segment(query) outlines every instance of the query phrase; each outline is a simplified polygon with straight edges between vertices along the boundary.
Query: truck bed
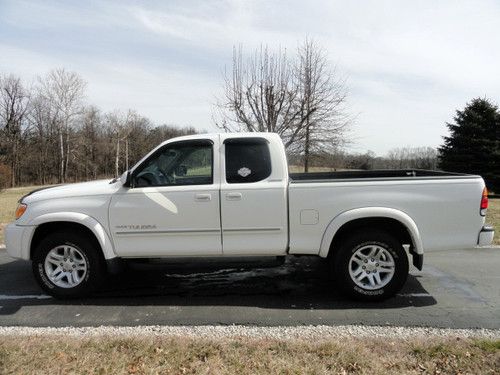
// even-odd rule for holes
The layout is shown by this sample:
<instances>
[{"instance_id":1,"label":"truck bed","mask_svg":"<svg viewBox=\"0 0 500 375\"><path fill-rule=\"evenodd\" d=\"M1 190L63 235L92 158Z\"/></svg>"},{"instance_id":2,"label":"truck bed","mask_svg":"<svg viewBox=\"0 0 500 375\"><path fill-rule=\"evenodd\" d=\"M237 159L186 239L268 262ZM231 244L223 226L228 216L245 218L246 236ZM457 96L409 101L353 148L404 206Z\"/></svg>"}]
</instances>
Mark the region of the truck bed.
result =
<instances>
[{"instance_id":1,"label":"truck bed","mask_svg":"<svg viewBox=\"0 0 500 375\"><path fill-rule=\"evenodd\" d=\"M377 208L395 210L409 216L417 227L422 241L422 248L426 250L443 250L457 248L470 248L476 245L479 232L485 220L480 214L480 199L484 185L479 176L464 174L414 169L397 170L344 171L320 173L299 173L290 175L289 192L289 207L290 253L304 254L310 249L317 249L329 224L342 214L361 209L372 210Z\"/></svg>"},{"instance_id":2,"label":"truck bed","mask_svg":"<svg viewBox=\"0 0 500 375\"><path fill-rule=\"evenodd\" d=\"M424 179L433 179L476 178L480 176L465 174L431 170L407 169L395 170L387 169L385 170L352 170L346 171L324 172L298 173L290 173L290 183L321 182L330 182L352 180L391 180Z\"/></svg>"}]
</instances>

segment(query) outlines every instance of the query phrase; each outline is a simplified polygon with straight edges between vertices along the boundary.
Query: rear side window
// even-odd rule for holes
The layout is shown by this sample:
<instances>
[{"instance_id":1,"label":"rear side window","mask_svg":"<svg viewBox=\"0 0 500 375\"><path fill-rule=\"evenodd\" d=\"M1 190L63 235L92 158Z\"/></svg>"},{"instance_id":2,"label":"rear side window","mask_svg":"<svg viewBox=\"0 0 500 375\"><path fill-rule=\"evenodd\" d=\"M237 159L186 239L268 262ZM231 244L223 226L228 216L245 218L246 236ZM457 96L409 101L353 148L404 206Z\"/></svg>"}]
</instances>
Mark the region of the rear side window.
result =
<instances>
[{"instance_id":1,"label":"rear side window","mask_svg":"<svg viewBox=\"0 0 500 375\"><path fill-rule=\"evenodd\" d=\"M271 172L271 162L269 149L267 141L262 138L241 138L239 139L229 139L225 141L226 179L227 183L249 183L261 181L270 176Z\"/></svg>"}]
</instances>

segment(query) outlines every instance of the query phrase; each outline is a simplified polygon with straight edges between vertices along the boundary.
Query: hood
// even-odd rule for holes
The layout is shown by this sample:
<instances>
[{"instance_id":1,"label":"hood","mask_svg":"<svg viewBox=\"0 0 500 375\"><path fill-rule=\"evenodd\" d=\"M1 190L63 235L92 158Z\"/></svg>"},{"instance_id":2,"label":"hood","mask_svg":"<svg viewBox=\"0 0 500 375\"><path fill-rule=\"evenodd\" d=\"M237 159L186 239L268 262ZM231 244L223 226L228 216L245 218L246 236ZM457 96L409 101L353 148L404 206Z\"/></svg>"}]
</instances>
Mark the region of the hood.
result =
<instances>
[{"instance_id":1,"label":"hood","mask_svg":"<svg viewBox=\"0 0 500 375\"><path fill-rule=\"evenodd\" d=\"M88 182L51 186L37 189L24 196L21 200L23 203L27 203L50 199L55 199L80 196L103 195L108 195L114 193L123 186L119 180L112 183L110 183L110 178L105 180L100 180Z\"/></svg>"}]
</instances>

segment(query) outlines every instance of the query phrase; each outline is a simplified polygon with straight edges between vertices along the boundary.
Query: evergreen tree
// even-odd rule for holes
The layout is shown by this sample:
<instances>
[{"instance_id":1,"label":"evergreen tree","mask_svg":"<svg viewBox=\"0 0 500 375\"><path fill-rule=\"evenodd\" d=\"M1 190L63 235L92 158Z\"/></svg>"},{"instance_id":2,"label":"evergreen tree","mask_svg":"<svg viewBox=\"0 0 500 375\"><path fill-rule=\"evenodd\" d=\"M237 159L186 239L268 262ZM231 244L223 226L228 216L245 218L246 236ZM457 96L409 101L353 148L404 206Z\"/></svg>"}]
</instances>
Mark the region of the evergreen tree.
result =
<instances>
[{"instance_id":1,"label":"evergreen tree","mask_svg":"<svg viewBox=\"0 0 500 375\"><path fill-rule=\"evenodd\" d=\"M444 144L439 149L440 168L448 171L478 174L483 177L489 190L500 194L500 113L497 106L492 103L487 99L475 98L462 110L457 110L454 119L454 123L446 123L451 135L444 137Z\"/></svg>"}]
</instances>

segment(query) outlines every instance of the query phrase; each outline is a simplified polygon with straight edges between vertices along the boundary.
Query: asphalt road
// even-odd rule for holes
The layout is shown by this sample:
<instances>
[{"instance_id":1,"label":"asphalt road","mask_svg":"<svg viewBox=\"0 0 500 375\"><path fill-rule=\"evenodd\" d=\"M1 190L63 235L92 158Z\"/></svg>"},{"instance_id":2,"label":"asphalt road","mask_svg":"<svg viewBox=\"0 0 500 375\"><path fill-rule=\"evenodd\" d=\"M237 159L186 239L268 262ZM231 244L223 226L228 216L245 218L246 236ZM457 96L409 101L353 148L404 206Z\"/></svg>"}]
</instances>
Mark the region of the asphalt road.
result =
<instances>
[{"instance_id":1,"label":"asphalt road","mask_svg":"<svg viewBox=\"0 0 500 375\"><path fill-rule=\"evenodd\" d=\"M11 259L4 250L0 250L0 326L89 326L112 325L123 326L146 325L221 325L239 324L265 326L288 325L344 325L349 324L441 327L446 328L500 328L500 248L489 248L429 253L425 255L423 272L412 270L406 286L398 296L381 303L362 303L349 301L336 293L335 286L329 281L322 262L314 257L289 257L284 264L265 259L256 259L246 262L216 259L203 261L196 260L174 261L167 264L139 264L131 266L121 275L110 279L105 289L94 296L83 300L59 301L44 295L33 280L30 263Z\"/></svg>"}]
</instances>

